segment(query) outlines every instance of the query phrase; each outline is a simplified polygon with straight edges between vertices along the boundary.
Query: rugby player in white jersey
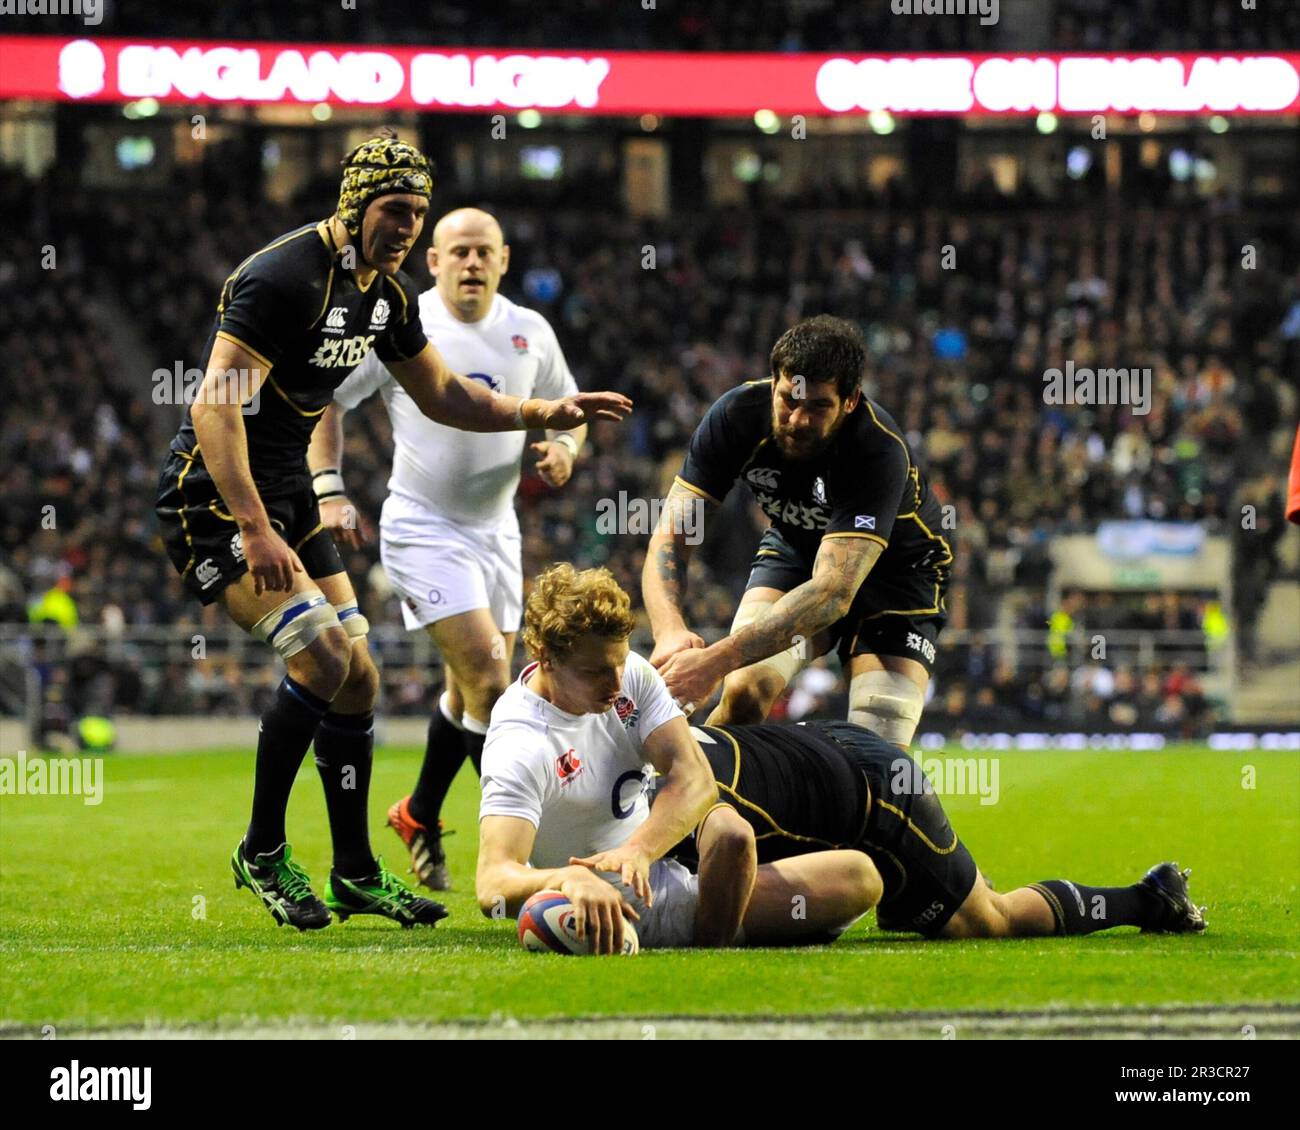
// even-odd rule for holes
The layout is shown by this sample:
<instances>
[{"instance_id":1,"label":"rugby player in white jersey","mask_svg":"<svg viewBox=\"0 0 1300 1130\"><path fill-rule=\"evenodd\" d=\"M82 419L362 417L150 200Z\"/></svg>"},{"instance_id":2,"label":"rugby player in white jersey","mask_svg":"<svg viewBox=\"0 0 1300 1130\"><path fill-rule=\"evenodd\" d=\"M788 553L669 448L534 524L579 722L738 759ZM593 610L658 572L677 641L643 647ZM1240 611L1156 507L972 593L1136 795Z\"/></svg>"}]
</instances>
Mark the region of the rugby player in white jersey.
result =
<instances>
[{"instance_id":1,"label":"rugby player in white jersey","mask_svg":"<svg viewBox=\"0 0 1300 1130\"><path fill-rule=\"evenodd\" d=\"M373 352L335 392L335 400L314 434L309 459L324 524L345 544L356 547L373 532L347 498L341 476L343 414L379 390L391 419L396 453L380 524L381 558L400 601L407 629L427 631L444 659L445 687L430 722L423 765L413 792L390 807L389 822L410 850L413 871L424 885L437 891L450 888L439 814L448 791L467 754L478 771L491 708L508 683L522 600L521 539L513 504L525 439L523 433L470 434L440 424L423 415ZM579 391L552 328L543 316L497 293L509 265L509 250L497 219L480 209L462 208L444 215L435 226L426 262L438 283L418 298L421 326L453 368L495 391L524 397L559 398ZM555 488L567 482L587 432L584 425L571 431L547 431L545 441L534 444L541 478Z\"/></svg>"},{"instance_id":2,"label":"rugby player in white jersey","mask_svg":"<svg viewBox=\"0 0 1300 1130\"><path fill-rule=\"evenodd\" d=\"M884 887L871 858L856 850L819 851L759 866L754 829L728 804L721 804L711 768L658 672L627 645L635 620L628 595L605 568L580 571L559 563L539 576L529 596L524 618L524 642L534 660L494 705L482 762L477 898L485 916L516 915L528 897L541 890L558 889L573 902L579 936L590 930L594 953L621 953L625 918L635 920L642 947L797 944L831 939L876 904ZM697 874L664 855L694 831L700 866ZM646 788L657 772L660 779L652 809Z\"/></svg>"}]
</instances>

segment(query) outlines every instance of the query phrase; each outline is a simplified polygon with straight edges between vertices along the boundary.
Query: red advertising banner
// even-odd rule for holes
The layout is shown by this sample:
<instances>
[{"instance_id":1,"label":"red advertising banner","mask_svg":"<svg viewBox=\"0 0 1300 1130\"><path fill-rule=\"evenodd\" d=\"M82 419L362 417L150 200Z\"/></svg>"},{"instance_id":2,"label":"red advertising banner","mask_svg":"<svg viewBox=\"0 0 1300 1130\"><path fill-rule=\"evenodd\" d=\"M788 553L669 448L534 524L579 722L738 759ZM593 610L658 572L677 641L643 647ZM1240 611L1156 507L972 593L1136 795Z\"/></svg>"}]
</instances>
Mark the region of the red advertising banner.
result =
<instances>
[{"instance_id":1,"label":"red advertising banner","mask_svg":"<svg viewBox=\"0 0 1300 1130\"><path fill-rule=\"evenodd\" d=\"M764 108L780 114L859 114L880 109L895 114L960 115L1054 113L1297 114L1300 110L1300 53L1121 55L1096 54L958 55L844 55L553 51L317 45L257 42L171 41L45 37L0 37L0 99L123 102L148 97L171 103L280 103L445 111L514 111L529 108L561 114L743 116Z\"/></svg>"}]
</instances>

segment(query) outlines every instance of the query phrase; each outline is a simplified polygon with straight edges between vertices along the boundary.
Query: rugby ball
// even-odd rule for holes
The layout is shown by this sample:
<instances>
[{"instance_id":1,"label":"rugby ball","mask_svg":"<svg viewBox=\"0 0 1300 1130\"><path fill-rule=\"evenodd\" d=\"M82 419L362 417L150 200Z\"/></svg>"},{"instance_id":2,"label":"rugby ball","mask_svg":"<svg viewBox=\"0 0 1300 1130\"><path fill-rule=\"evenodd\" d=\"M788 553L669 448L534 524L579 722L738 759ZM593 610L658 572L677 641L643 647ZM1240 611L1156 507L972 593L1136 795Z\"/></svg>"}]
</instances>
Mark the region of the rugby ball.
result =
<instances>
[{"instance_id":1,"label":"rugby ball","mask_svg":"<svg viewBox=\"0 0 1300 1130\"><path fill-rule=\"evenodd\" d=\"M574 909L570 900L559 891L547 890L536 893L525 902L518 917L518 934L521 945L528 950L536 952L553 952L566 955L590 955L590 932L585 940L578 938L574 924ZM639 941L633 923L625 918L622 955L627 956L635 955L639 950Z\"/></svg>"}]
</instances>

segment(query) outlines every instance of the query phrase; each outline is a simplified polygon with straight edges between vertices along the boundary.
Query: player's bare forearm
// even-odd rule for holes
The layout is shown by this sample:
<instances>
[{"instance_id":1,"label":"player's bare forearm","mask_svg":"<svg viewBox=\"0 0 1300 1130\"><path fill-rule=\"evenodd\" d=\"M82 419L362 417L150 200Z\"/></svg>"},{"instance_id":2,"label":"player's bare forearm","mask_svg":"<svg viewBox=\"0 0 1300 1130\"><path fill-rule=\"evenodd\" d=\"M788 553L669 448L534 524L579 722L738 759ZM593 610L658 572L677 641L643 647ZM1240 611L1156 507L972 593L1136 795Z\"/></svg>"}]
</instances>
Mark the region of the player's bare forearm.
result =
<instances>
[{"instance_id":1,"label":"player's bare forearm","mask_svg":"<svg viewBox=\"0 0 1300 1130\"><path fill-rule=\"evenodd\" d=\"M658 525L649 543L642 573L642 595L654 636L658 641L664 634L686 628L682 611L687 589L687 576L692 547L687 540L688 531L697 531L703 499L678 484L674 484L665 501Z\"/></svg>"},{"instance_id":2,"label":"player's bare forearm","mask_svg":"<svg viewBox=\"0 0 1300 1130\"><path fill-rule=\"evenodd\" d=\"M582 393L554 400L525 399L493 392L481 384L452 372L432 345L427 345L416 358L402 362L387 362L387 367L427 417L445 425L472 432L493 432L552 427L562 431L596 419L620 421L632 411L632 402L622 394L607 391Z\"/></svg>"},{"instance_id":3,"label":"player's bare forearm","mask_svg":"<svg viewBox=\"0 0 1300 1130\"><path fill-rule=\"evenodd\" d=\"M265 529L269 524L269 520L253 480L249 464L246 435L239 406L206 406L201 410L196 404L192 416L195 433L207 469L225 506L242 531Z\"/></svg>"},{"instance_id":4,"label":"player's bare forearm","mask_svg":"<svg viewBox=\"0 0 1300 1130\"><path fill-rule=\"evenodd\" d=\"M538 891L561 888L566 880L587 878L591 872L576 865L547 869L530 868L527 863L535 841L536 829L528 821L518 817L488 815L480 823L480 841L476 880L476 895L483 915L497 918L505 914L516 915L526 900Z\"/></svg>"},{"instance_id":5,"label":"player's bare forearm","mask_svg":"<svg viewBox=\"0 0 1300 1130\"><path fill-rule=\"evenodd\" d=\"M717 798L717 787L711 773L706 773L707 779L687 777L669 781L658 788L650 815L628 840L628 846L643 852L652 861L659 859L692 832Z\"/></svg>"},{"instance_id":6,"label":"player's bare forearm","mask_svg":"<svg viewBox=\"0 0 1300 1130\"><path fill-rule=\"evenodd\" d=\"M834 583L826 578L813 578L787 593L739 633L725 638L712 646L719 661L725 659L726 673L773 656L795 645L797 636L807 639L832 624L848 611Z\"/></svg>"},{"instance_id":7,"label":"player's bare forearm","mask_svg":"<svg viewBox=\"0 0 1300 1130\"><path fill-rule=\"evenodd\" d=\"M450 427L473 432L496 432L518 430L517 410L522 406L520 398L493 392L481 383L456 374L447 367L437 350L430 345L410 361L386 363L388 368L426 417ZM522 401L525 424L532 423L536 408L542 401Z\"/></svg>"},{"instance_id":8,"label":"player's bare forearm","mask_svg":"<svg viewBox=\"0 0 1300 1130\"><path fill-rule=\"evenodd\" d=\"M375 529L370 519L356 508L349 499L342 475L344 444L342 418L348 410L336 402L328 405L313 432L307 455L308 466L312 474L312 485L319 504L321 522L340 546L357 550L373 540Z\"/></svg>"},{"instance_id":9,"label":"player's bare forearm","mask_svg":"<svg viewBox=\"0 0 1300 1130\"><path fill-rule=\"evenodd\" d=\"M336 403L331 403L322 415L312 435L307 456L309 470L313 472L328 468L341 471L344 451L344 438L342 422L346 409Z\"/></svg>"},{"instance_id":10,"label":"player's bare forearm","mask_svg":"<svg viewBox=\"0 0 1300 1130\"><path fill-rule=\"evenodd\" d=\"M690 551L683 541L670 533L657 531L652 537L647 550L642 575L642 594L654 637L658 639L668 632L685 628L682 608L686 594L686 580L690 556Z\"/></svg>"},{"instance_id":11,"label":"player's bare forearm","mask_svg":"<svg viewBox=\"0 0 1300 1130\"><path fill-rule=\"evenodd\" d=\"M222 337L217 337L204 378L191 409L191 419L203 461L225 506L243 532L269 528L269 520L253 480L249 462L242 398L246 394L256 395L268 373L261 363L243 348Z\"/></svg>"},{"instance_id":12,"label":"player's bare forearm","mask_svg":"<svg viewBox=\"0 0 1300 1130\"><path fill-rule=\"evenodd\" d=\"M708 762L691 733L685 717L675 717L655 730L645 744L645 753L655 767L663 776L648 817L628 839L627 845L643 852L653 861L659 858L694 831L717 799L717 786Z\"/></svg>"},{"instance_id":13,"label":"player's bare forearm","mask_svg":"<svg viewBox=\"0 0 1300 1130\"><path fill-rule=\"evenodd\" d=\"M515 861L504 861L478 869L476 881L476 894L481 911L486 917L516 916L529 897L543 890L561 889L566 879L590 874L587 869L574 865L559 868L537 869Z\"/></svg>"},{"instance_id":14,"label":"player's bare forearm","mask_svg":"<svg viewBox=\"0 0 1300 1130\"><path fill-rule=\"evenodd\" d=\"M858 590L883 549L878 541L862 538L837 538L824 540L819 550L812 578L789 591L747 627L713 645L719 666L726 673L776 655L828 627L847 614Z\"/></svg>"},{"instance_id":15,"label":"player's bare forearm","mask_svg":"<svg viewBox=\"0 0 1300 1130\"><path fill-rule=\"evenodd\" d=\"M576 428L567 430L547 429L545 433L548 440L554 441L561 436L569 436L575 446L573 453L575 458L585 442L588 432L588 427L585 423Z\"/></svg>"}]
</instances>

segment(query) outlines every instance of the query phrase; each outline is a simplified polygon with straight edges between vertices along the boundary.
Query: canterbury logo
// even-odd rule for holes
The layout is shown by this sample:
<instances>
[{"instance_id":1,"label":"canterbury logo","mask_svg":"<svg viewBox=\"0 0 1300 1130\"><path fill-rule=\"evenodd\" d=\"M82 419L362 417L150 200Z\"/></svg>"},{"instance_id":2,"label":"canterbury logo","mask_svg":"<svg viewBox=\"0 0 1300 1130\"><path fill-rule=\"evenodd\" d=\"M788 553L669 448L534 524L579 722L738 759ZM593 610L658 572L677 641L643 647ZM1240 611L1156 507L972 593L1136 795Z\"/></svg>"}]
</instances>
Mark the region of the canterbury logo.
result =
<instances>
[{"instance_id":1,"label":"canterbury logo","mask_svg":"<svg viewBox=\"0 0 1300 1130\"><path fill-rule=\"evenodd\" d=\"M340 331L346 327L347 311L346 307L336 307L330 309L325 321L325 329Z\"/></svg>"},{"instance_id":2,"label":"canterbury logo","mask_svg":"<svg viewBox=\"0 0 1300 1130\"><path fill-rule=\"evenodd\" d=\"M213 563L211 558L207 558L195 568L195 576L204 590L220 576L220 569Z\"/></svg>"},{"instance_id":3,"label":"canterbury logo","mask_svg":"<svg viewBox=\"0 0 1300 1130\"><path fill-rule=\"evenodd\" d=\"M746 475L746 479L755 486L765 489L776 489L778 485L779 471L768 468L753 468Z\"/></svg>"},{"instance_id":4,"label":"canterbury logo","mask_svg":"<svg viewBox=\"0 0 1300 1130\"><path fill-rule=\"evenodd\" d=\"M578 772L581 767L582 763L576 755L575 750L571 748L556 759L557 773L561 780L568 779Z\"/></svg>"}]
</instances>

